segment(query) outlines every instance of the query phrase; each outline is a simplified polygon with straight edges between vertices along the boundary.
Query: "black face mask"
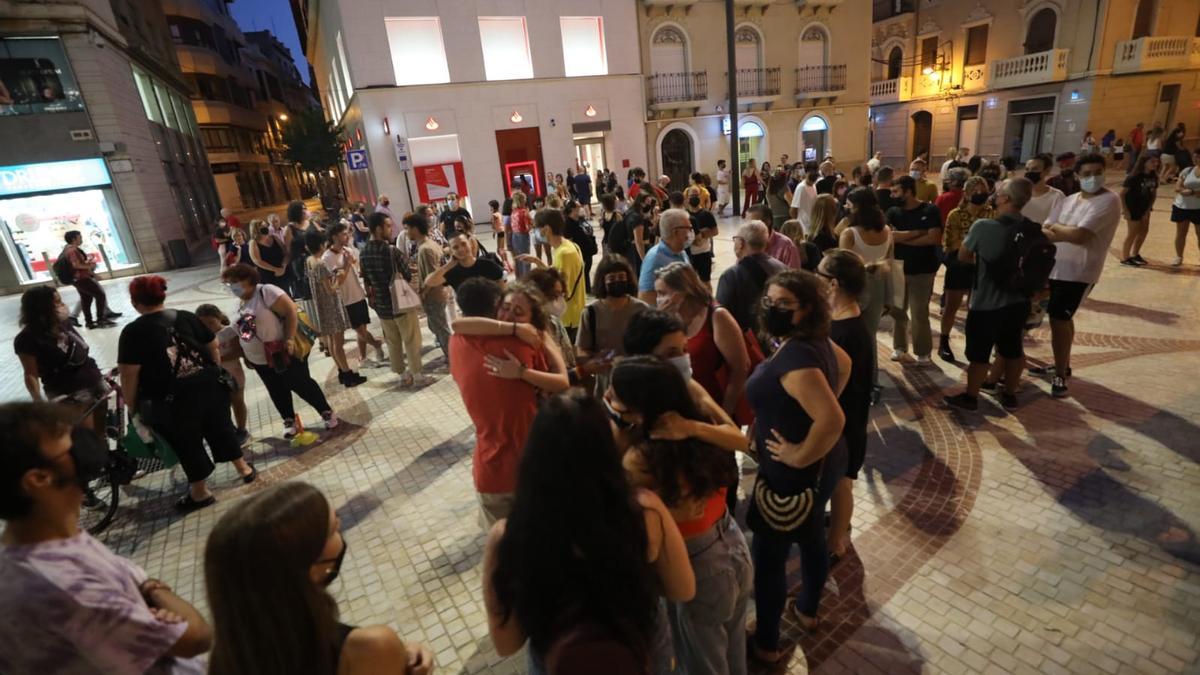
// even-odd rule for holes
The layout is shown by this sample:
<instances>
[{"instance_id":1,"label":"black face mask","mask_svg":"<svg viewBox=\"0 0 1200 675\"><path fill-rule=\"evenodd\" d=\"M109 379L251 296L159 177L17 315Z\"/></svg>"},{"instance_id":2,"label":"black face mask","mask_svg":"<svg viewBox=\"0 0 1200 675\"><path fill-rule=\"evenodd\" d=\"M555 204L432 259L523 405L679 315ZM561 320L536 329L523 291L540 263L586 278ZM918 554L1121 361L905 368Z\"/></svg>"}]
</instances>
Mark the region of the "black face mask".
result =
<instances>
[{"instance_id":1,"label":"black face mask","mask_svg":"<svg viewBox=\"0 0 1200 675\"><path fill-rule=\"evenodd\" d=\"M270 231L269 227L260 227L258 230L258 236L264 236L269 235Z\"/></svg>"},{"instance_id":2,"label":"black face mask","mask_svg":"<svg viewBox=\"0 0 1200 675\"><path fill-rule=\"evenodd\" d=\"M1024 177L1034 184L1041 182L1042 172L1038 171L1025 171Z\"/></svg>"},{"instance_id":3,"label":"black face mask","mask_svg":"<svg viewBox=\"0 0 1200 675\"><path fill-rule=\"evenodd\" d=\"M989 195L984 193L975 193L970 196L970 202L974 205L981 205L986 204L989 198Z\"/></svg>"},{"instance_id":4,"label":"black face mask","mask_svg":"<svg viewBox=\"0 0 1200 675\"><path fill-rule=\"evenodd\" d=\"M606 282L605 287L607 293L609 297L621 297L629 295L632 295L632 284L628 281L616 281L612 282Z\"/></svg>"},{"instance_id":5,"label":"black face mask","mask_svg":"<svg viewBox=\"0 0 1200 675\"><path fill-rule=\"evenodd\" d=\"M792 318L795 311L780 307L769 307L765 313L765 326L768 333L773 336L778 337L783 337L788 335L793 331L794 327Z\"/></svg>"},{"instance_id":6,"label":"black face mask","mask_svg":"<svg viewBox=\"0 0 1200 675\"><path fill-rule=\"evenodd\" d=\"M342 542L342 548L334 560L332 565L323 583L326 587L332 584L338 577L347 552L348 544L344 535L340 535Z\"/></svg>"}]
</instances>

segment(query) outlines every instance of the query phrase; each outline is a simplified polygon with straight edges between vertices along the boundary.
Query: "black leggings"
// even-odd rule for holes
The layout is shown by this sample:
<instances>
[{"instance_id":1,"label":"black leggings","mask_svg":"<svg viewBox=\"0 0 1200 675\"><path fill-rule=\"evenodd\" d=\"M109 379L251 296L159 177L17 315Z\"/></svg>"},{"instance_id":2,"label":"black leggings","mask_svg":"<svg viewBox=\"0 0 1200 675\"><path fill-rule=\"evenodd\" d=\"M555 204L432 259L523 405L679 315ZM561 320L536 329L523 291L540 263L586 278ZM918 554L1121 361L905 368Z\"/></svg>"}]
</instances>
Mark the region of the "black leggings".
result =
<instances>
[{"instance_id":1,"label":"black leggings","mask_svg":"<svg viewBox=\"0 0 1200 675\"><path fill-rule=\"evenodd\" d=\"M73 284L79 294L83 313L87 324L93 324L92 305L94 299L96 303L96 321L103 321L107 315L107 299L104 291L94 278L77 278Z\"/></svg>"},{"instance_id":2,"label":"black leggings","mask_svg":"<svg viewBox=\"0 0 1200 675\"><path fill-rule=\"evenodd\" d=\"M180 381L165 424L156 425L155 429L170 445L178 458L189 482L201 481L208 477L215 468L205 449L205 440L214 461L221 462L234 461L244 456L230 414L230 391L215 379L191 384Z\"/></svg>"},{"instance_id":3,"label":"black leggings","mask_svg":"<svg viewBox=\"0 0 1200 675\"><path fill-rule=\"evenodd\" d=\"M311 377L306 360L291 358L288 368L282 372L277 372L272 366L251 364L267 389L273 403L286 425L295 420L295 411L292 399L292 392L321 413L331 412L331 408L319 384Z\"/></svg>"}]
</instances>

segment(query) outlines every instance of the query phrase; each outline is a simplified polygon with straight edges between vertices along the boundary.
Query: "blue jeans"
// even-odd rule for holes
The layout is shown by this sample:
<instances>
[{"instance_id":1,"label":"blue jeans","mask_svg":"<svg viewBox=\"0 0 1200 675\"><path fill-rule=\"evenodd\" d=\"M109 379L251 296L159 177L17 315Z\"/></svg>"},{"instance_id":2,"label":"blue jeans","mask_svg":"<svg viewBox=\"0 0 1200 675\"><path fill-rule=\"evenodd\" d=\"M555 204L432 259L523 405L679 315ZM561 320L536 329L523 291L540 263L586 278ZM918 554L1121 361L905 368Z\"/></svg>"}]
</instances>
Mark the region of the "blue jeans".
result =
<instances>
[{"instance_id":1,"label":"blue jeans","mask_svg":"<svg viewBox=\"0 0 1200 675\"><path fill-rule=\"evenodd\" d=\"M771 651L777 650L781 618L787 595L786 565L793 543L800 547L802 587L796 606L805 616L816 617L829 569L829 561L824 523L825 508L837 483L846 474L847 452L844 442L840 442L825 457L818 491L807 518L796 530L788 533L780 533L765 526L755 529L751 545L755 573L754 592L756 607L756 624L755 641L760 650Z\"/></svg>"},{"instance_id":2,"label":"blue jeans","mask_svg":"<svg viewBox=\"0 0 1200 675\"><path fill-rule=\"evenodd\" d=\"M727 513L708 532L685 541L696 580L696 595L691 601L684 603L670 603L668 608L672 634L681 672L687 675L747 675L745 620L753 586L753 568L745 539L736 521Z\"/></svg>"},{"instance_id":3,"label":"blue jeans","mask_svg":"<svg viewBox=\"0 0 1200 675\"><path fill-rule=\"evenodd\" d=\"M529 233L520 233L515 232L511 233L510 249L515 260L517 256L530 253L530 237ZM516 273L518 277L522 277L529 271L530 263L516 261Z\"/></svg>"}]
</instances>

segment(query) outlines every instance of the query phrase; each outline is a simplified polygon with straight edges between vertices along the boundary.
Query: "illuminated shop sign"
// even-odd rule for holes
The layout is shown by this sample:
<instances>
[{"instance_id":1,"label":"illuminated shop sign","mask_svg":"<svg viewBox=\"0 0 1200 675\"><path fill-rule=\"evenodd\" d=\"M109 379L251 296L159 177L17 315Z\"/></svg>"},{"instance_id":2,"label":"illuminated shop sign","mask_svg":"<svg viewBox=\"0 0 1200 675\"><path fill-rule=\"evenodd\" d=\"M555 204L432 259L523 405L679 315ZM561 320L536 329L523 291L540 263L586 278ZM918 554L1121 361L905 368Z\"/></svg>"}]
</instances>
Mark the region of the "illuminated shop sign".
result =
<instances>
[{"instance_id":1,"label":"illuminated shop sign","mask_svg":"<svg viewBox=\"0 0 1200 675\"><path fill-rule=\"evenodd\" d=\"M25 194L93 187L110 185L111 181L103 159L99 158L19 165L0 166L0 198Z\"/></svg>"}]
</instances>

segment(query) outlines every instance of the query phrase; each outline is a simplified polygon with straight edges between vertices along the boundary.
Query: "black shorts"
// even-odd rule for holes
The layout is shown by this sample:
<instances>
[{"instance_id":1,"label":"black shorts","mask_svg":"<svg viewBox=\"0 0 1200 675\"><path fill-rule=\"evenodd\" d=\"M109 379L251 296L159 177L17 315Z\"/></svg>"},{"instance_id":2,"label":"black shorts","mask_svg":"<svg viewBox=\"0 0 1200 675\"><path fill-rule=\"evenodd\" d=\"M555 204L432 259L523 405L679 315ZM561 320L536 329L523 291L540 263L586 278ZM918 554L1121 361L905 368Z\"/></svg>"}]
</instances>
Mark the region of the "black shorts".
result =
<instances>
[{"instance_id":1,"label":"black shorts","mask_svg":"<svg viewBox=\"0 0 1200 675\"><path fill-rule=\"evenodd\" d=\"M701 281L710 283L711 279L714 254L711 252L696 254L689 254L689 258L691 265L698 275Z\"/></svg>"},{"instance_id":2,"label":"black shorts","mask_svg":"<svg viewBox=\"0 0 1200 675\"><path fill-rule=\"evenodd\" d=\"M1030 311L1030 301L1026 301L995 310L969 310L965 324L966 348L965 352L968 362L972 364L986 364L990 362L991 354L994 347L998 356L1007 359L1017 359L1023 356L1023 337L1025 321Z\"/></svg>"},{"instance_id":3,"label":"black shorts","mask_svg":"<svg viewBox=\"0 0 1200 675\"><path fill-rule=\"evenodd\" d=\"M1047 307L1047 315L1053 320L1071 320L1085 297L1091 285L1084 282L1053 280L1049 280L1050 294L1049 303Z\"/></svg>"},{"instance_id":4,"label":"black shorts","mask_svg":"<svg viewBox=\"0 0 1200 675\"><path fill-rule=\"evenodd\" d=\"M943 291L966 291L972 289L976 273L975 265L971 263L964 263L957 259L957 250L946 252L946 258L944 262L946 269L944 280Z\"/></svg>"},{"instance_id":5,"label":"black shorts","mask_svg":"<svg viewBox=\"0 0 1200 675\"><path fill-rule=\"evenodd\" d=\"M1185 209L1173 205L1170 218L1170 221L1175 223L1188 222L1195 224L1200 224L1200 209Z\"/></svg>"},{"instance_id":6,"label":"black shorts","mask_svg":"<svg viewBox=\"0 0 1200 675\"><path fill-rule=\"evenodd\" d=\"M351 326L354 328L370 324L370 318L367 301L364 299L350 305L346 305L345 307Z\"/></svg>"}]
</instances>

